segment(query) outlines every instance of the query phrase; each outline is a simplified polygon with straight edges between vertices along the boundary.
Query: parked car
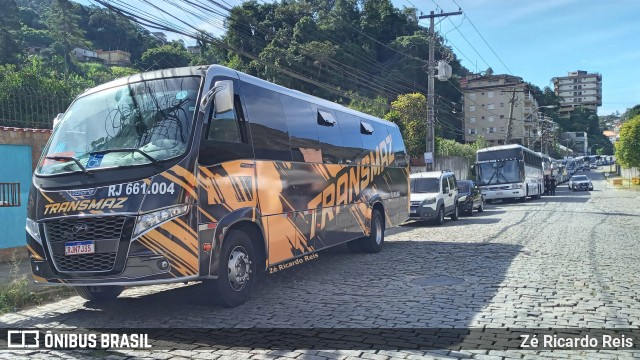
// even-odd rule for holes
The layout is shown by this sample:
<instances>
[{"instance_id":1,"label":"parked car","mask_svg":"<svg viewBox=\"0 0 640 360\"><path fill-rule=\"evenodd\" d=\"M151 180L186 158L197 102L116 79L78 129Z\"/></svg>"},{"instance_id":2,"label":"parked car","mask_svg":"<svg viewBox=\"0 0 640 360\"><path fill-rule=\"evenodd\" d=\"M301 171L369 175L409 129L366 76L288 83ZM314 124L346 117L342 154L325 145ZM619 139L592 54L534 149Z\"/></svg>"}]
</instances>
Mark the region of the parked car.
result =
<instances>
[{"instance_id":1,"label":"parked car","mask_svg":"<svg viewBox=\"0 0 640 360\"><path fill-rule=\"evenodd\" d=\"M569 190L573 191L582 190L593 190L593 185L591 180L585 175L576 175L571 177L568 184Z\"/></svg>"},{"instance_id":2,"label":"parked car","mask_svg":"<svg viewBox=\"0 0 640 360\"><path fill-rule=\"evenodd\" d=\"M457 205L458 195L458 187L455 174L447 170L439 172L427 172L415 173L410 175L410 219L415 219L428 220L442 226L445 216L450 216L453 221L458 220L459 214L459 210Z\"/></svg>"},{"instance_id":3,"label":"parked car","mask_svg":"<svg viewBox=\"0 0 640 360\"><path fill-rule=\"evenodd\" d=\"M591 164L590 167L592 169L597 169L597 164L593 163L595 164Z\"/></svg>"},{"instance_id":4,"label":"parked car","mask_svg":"<svg viewBox=\"0 0 640 360\"><path fill-rule=\"evenodd\" d=\"M473 210L477 209L478 212L482 212L484 209L484 199L480 189L475 183L474 181L468 180L459 180L458 183L458 196L459 194L458 204L459 212L465 214L469 216L473 216Z\"/></svg>"}]
</instances>

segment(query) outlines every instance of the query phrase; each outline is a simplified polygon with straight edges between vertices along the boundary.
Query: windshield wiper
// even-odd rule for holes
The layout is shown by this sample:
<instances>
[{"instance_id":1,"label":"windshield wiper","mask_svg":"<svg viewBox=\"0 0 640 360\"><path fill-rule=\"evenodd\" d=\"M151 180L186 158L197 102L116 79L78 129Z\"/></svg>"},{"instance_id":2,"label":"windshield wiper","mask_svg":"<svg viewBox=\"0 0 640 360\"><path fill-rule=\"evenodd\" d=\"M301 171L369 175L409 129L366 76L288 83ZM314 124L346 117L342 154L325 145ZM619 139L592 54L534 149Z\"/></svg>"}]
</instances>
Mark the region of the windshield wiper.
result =
<instances>
[{"instance_id":1,"label":"windshield wiper","mask_svg":"<svg viewBox=\"0 0 640 360\"><path fill-rule=\"evenodd\" d=\"M46 159L48 159L56 161L64 161L62 160L72 161L79 167L82 172L88 175L93 175L93 173L89 172L79 161L77 158L70 156L64 156L48 155L50 156L45 156Z\"/></svg>"},{"instance_id":2,"label":"windshield wiper","mask_svg":"<svg viewBox=\"0 0 640 360\"><path fill-rule=\"evenodd\" d=\"M114 149L110 149L97 151L89 152L90 155L103 154L114 152L135 152L139 153L146 158L155 166L160 166L160 165L159 161L144 151L137 148L118 148Z\"/></svg>"}]
</instances>

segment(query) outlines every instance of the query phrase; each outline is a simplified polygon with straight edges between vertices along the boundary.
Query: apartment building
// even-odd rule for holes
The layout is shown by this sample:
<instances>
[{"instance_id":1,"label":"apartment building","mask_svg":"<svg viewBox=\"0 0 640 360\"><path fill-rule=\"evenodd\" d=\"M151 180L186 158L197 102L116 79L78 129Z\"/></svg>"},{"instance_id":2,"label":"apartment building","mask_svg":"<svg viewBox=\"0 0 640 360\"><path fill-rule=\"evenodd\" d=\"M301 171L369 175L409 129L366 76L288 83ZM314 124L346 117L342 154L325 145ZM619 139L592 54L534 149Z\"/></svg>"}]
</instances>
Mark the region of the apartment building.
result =
<instances>
[{"instance_id":1,"label":"apartment building","mask_svg":"<svg viewBox=\"0 0 640 360\"><path fill-rule=\"evenodd\" d=\"M492 145L504 144L507 135L511 105L510 101L514 99L513 111L511 115L512 120L511 143L519 143L525 146L533 144L538 137L540 131L538 121L538 104L520 77L509 75L480 75L476 74L467 76L461 83L464 94L465 142L474 142L479 136L483 136Z\"/></svg>"},{"instance_id":2,"label":"apartment building","mask_svg":"<svg viewBox=\"0 0 640 360\"><path fill-rule=\"evenodd\" d=\"M598 73L589 73L586 71L578 70L576 71L568 72L568 75L563 77L554 77L553 80L555 93L559 96L561 106L559 110L560 116L568 116L573 109L580 106L596 111L598 107L602 105L602 75Z\"/></svg>"},{"instance_id":3,"label":"apartment building","mask_svg":"<svg viewBox=\"0 0 640 360\"><path fill-rule=\"evenodd\" d=\"M585 132L565 132L561 134L561 144L566 146L572 150L576 156L585 156L590 154L588 152L589 148L587 133Z\"/></svg>"}]
</instances>

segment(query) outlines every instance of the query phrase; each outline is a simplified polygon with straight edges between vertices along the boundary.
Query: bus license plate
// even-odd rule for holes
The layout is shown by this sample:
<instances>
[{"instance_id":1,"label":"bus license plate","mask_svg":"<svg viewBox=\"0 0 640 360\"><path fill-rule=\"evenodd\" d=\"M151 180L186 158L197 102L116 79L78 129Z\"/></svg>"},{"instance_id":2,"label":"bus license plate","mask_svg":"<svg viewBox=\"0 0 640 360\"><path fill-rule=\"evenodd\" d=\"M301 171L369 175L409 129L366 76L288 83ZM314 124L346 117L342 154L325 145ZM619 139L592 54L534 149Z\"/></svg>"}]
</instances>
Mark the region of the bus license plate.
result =
<instances>
[{"instance_id":1,"label":"bus license plate","mask_svg":"<svg viewBox=\"0 0 640 360\"><path fill-rule=\"evenodd\" d=\"M65 256L74 255L87 254L91 254L95 253L95 241L76 241L74 242L69 242L65 243Z\"/></svg>"},{"instance_id":2,"label":"bus license plate","mask_svg":"<svg viewBox=\"0 0 640 360\"><path fill-rule=\"evenodd\" d=\"M495 195L502 195L505 193L501 192L496 192Z\"/></svg>"}]
</instances>

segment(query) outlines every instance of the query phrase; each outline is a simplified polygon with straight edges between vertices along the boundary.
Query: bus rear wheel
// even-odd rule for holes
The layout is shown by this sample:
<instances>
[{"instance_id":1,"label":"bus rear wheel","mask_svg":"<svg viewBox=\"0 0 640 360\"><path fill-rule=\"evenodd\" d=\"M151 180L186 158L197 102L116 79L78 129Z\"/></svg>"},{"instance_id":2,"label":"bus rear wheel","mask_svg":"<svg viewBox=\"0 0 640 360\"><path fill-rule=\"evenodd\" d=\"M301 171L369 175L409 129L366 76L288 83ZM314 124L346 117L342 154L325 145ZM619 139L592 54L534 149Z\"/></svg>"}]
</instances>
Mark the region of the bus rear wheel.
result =
<instances>
[{"instance_id":1,"label":"bus rear wheel","mask_svg":"<svg viewBox=\"0 0 640 360\"><path fill-rule=\"evenodd\" d=\"M257 277L257 254L254 246L247 233L240 230L230 230L224 241L221 251L218 278L209 283L212 288L215 303L227 307L233 307L238 306L244 303L249 299Z\"/></svg>"},{"instance_id":2,"label":"bus rear wheel","mask_svg":"<svg viewBox=\"0 0 640 360\"><path fill-rule=\"evenodd\" d=\"M106 302L114 300L123 292L124 288L120 286L81 286L77 287L74 287L79 296L89 301L98 303L101 302Z\"/></svg>"}]
</instances>

